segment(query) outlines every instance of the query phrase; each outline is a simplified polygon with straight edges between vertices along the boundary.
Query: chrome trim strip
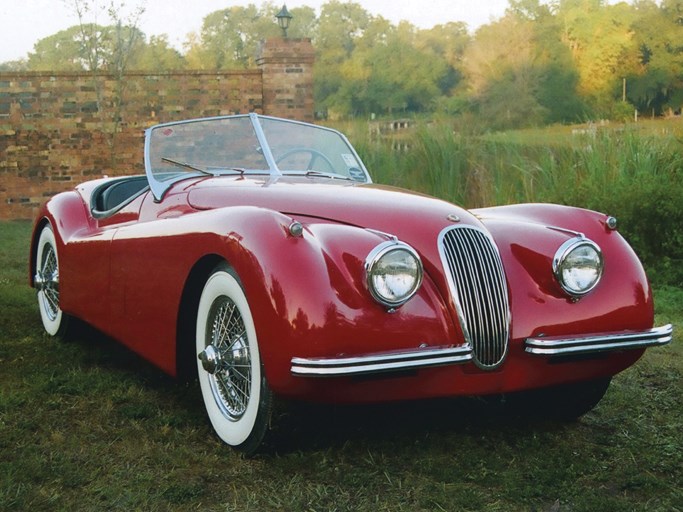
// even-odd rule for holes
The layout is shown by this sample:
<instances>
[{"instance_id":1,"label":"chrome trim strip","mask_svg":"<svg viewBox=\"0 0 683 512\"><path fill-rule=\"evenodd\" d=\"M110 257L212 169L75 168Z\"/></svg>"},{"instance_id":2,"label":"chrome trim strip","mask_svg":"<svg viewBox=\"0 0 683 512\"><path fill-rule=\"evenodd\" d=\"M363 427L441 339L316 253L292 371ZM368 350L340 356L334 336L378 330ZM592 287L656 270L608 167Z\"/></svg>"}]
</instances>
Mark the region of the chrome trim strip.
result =
<instances>
[{"instance_id":1,"label":"chrome trim strip","mask_svg":"<svg viewBox=\"0 0 683 512\"><path fill-rule=\"evenodd\" d=\"M259 116L254 113L250 113L249 116L251 122L258 141L261 146L261 150L266 161L268 163L271 177L278 176L276 177L282 176L282 173L278 167L259 120Z\"/></svg>"},{"instance_id":2,"label":"chrome trim strip","mask_svg":"<svg viewBox=\"0 0 683 512\"><path fill-rule=\"evenodd\" d=\"M673 330L671 323L664 326L643 331L634 331L586 336L578 336L570 338L562 337L536 337L524 339L525 352L537 355L562 356L642 348L665 345L671 342Z\"/></svg>"},{"instance_id":3,"label":"chrome trim strip","mask_svg":"<svg viewBox=\"0 0 683 512\"><path fill-rule=\"evenodd\" d=\"M472 360L472 348L467 344L455 347L423 348L406 351L385 352L352 357L318 358L307 358L293 357L291 361L291 373L296 376L308 376L331 377L370 374L424 368L452 364L463 364Z\"/></svg>"}]
</instances>

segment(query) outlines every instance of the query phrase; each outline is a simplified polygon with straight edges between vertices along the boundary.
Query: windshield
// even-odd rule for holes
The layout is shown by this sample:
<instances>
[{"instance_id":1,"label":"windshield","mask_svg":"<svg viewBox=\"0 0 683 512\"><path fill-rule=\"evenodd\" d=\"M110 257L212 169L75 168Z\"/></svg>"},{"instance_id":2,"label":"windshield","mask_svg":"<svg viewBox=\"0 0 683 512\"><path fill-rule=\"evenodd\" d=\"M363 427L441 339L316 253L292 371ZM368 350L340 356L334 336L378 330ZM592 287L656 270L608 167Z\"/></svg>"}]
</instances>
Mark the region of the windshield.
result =
<instances>
[{"instance_id":1,"label":"windshield","mask_svg":"<svg viewBox=\"0 0 683 512\"><path fill-rule=\"evenodd\" d=\"M145 166L150 186L158 201L172 183L188 177L204 174L212 175L235 174L261 174L273 177L285 175L310 175L363 182L371 182L367 172L355 151L345 137L335 130L300 122L250 114L244 115L201 119L158 125L147 130L145 144Z\"/></svg>"}]
</instances>

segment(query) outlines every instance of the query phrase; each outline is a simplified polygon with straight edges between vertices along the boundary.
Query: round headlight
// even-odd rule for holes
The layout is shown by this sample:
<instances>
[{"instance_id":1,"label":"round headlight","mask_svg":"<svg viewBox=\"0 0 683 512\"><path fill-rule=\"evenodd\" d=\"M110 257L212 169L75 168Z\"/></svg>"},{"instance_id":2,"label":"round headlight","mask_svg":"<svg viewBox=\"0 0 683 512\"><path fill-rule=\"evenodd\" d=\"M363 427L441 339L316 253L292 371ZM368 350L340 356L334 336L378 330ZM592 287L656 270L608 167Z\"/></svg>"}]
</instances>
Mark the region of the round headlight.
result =
<instances>
[{"instance_id":1,"label":"round headlight","mask_svg":"<svg viewBox=\"0 0 683 512\"><path fill-rule=\"evenodd\" d=\"M603 258L600 248L593 242L583 237L577 237L566 242L559 248L553 261L553 270L557 279L564 290L572 296L582 296L589 292L598 284L603 272Z\"/></svg>"},{"instance_id":2,"label":"round headlight","mask_svg":"<svg viewBox=\"0 0 683 512\"><path fill-rule=\"evenodd\" d=\"M377 246L367 257L365 265L367 284L373 298L383 305L392 308L398 307L410 299L418 290L422 280L423 270L421 260L413 248L404 243L396 241L388 241Z\"/></svg>"}]
</instances>

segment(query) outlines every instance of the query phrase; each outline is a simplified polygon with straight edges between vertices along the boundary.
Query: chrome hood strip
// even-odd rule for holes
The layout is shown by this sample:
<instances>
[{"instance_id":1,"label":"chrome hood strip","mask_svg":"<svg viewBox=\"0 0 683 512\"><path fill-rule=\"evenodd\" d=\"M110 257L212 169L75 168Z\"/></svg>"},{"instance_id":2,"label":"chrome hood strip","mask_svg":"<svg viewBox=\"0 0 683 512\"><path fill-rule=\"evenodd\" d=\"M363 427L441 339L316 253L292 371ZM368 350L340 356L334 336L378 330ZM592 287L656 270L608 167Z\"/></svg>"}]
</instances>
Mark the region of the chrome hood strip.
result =
<instances>
[{"instance_id":1,"label":"chrome hood strip","mask_svg":"<svg viewBox=\"0 0 683 512\"><path fill-rule=\"evenodd\" d=\"M585 336L565 337L535 337L525 339L524 343L526 352L531 354L551 356L565 356L642 348L665 345L672 341L673 326L669 324L664 326L643 331L632 331Z\"/></svg>"},{"instance_id":2,"label":"chrome hood strip","mask_svg":"<svg viewBox=\"0 0 683 512\"><path fill-rule=\"evenodd\" d=\"M291 361L291 373L296 376L338 377L410 370L445 365L466 363L472 361L472 348L466 344L455 347L421 348L413 350L376 353L352 357L320 358L304 358L294 357Z\"/></svg>"}]
</instances>

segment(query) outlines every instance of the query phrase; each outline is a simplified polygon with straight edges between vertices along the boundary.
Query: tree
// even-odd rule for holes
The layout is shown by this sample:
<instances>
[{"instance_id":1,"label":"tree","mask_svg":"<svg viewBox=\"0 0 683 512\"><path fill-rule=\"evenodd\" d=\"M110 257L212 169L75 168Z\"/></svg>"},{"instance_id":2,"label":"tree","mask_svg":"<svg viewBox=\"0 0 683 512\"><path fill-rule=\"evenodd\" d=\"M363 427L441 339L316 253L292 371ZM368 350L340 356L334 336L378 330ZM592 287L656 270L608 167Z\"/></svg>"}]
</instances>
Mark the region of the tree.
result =
<instances>
[{"instance_id":1,"label":"tree","mask_svg":"<svg viewBox=\"0 0 683 512\"><path fill-rule=\"evenodd\" d=\"M25 71L28 70L28 63L26 59L20 59L12 61L7 61L0 64L0 72L4 71L11 72Z\"/></svg>"},{"instance_id":2,"label":"tree","mask_svg":"<svg viewBox=\"0 0 683 512\"><path fill-rule=\"evenodd\" d=\"M77 34L71 34L71 38L66 40L78 43L81 64L91 73L93 87L96 94L96 110L99 114L100 125L110 150L110 157L112 169L116 164L116 136L120 129L122 120L126 86L125 74L129 63L144 42L144 35L136 26L144 10L142 6L136 8L124 18L123 11L126 7L124 3L116 4L111 0L105 8L95 0L69 0L79 19ZM100 71L105 71L114 77L114 89L105 99L104 86ZM105 28L94 23L86 23L86 17L96 17L104 12L112 23Z\"/></svg>"},{"instance_id":3,"label":"tree","mask_svg":"<svg viewBox=\"0 0 683 512\"><path fill-rule=\"evenodd\" d=\"M637 57L638 53L633 30L634 11L630 5L623 3L609 5L602 0L561 0L558 4L557 16L563 27L563 40L571 50L574 63L579 74L578 91L593 107L598 115L609 115L615 102L620 99L620 87L623 77L635 71L638 66Z\"/></svg>"},{"instance_id":4,"label":"tree","mask_svg":"<svg viewBox=\"0 0 683 512\"><path fill-rule=\"evenodd\" d=\"M464 61L470 97L490 125L500 128L521 125L528 125L542 122L545 112L535 96L537 85L535 69L533 63L535 52L532 23L508 14L495 23L480 28L466 52Z\"/></svg>"},{"instance_id":5,"label":"tree","mask_svg":"<svg viewBox=\"0 0 683 512\"><path fill-rule=\"evenodd\" d=\"M490 126L504 128L544 124L550 122L573 120L580 116L582 108L576 89L578 78L569 50L560 38L561 31L557 19L548 7L535 0L513 1L505 16L496 22L480 28L465 53L465 69L470 100Z\"/></svg>"},{"instance_id":6,"label":"tree","mask_svg":"<svg viewBox=\"0 0 683 512\"><path fill-rule=\"evenodd\" d=\"M314 68L315 94L316 107L320 110L325 110L331 108L339 112L348 113L353 111L349 96L353 96L352 89L357 89L361 84L347 84L342 75L343 67L347 76L353 68L359 69L360 63L353 64L349 62L358 42L370 23L371 17L359 4L351 2L343 3L337 0L331 0L322 6L317 28L317 32L313 40L316 50L316 64Z\"/></svg>"},{"instance_id":7,"label":"tree","mask_svg":"<svg viewBox=\"0 0 683 512\"><path fill-rule=\"evenodd\" d=\"M81 27L74 26L37 41L32 52L29 53L28 66L30 70L49 70L76 71L89 70L90 63L85 48L89 45L83 38ZM88 27L88 33L102 32L102 27ZM104 63L99 61L98 67L102 67Z\"/></svg>"},{"instance_id":8,"label":"tree","mask_svg":"<svg viewBox=\"0 0 683 512\"><path fill-rule=\"evenodd\" d=\"M639 68L626 78L628 99L641 111L654 113L659 115L669 110L680 110L683 105L683 26L683 0L663 2L660 8L653 0L638 2L635 7L638 15L634 25L634 30L639 52Z\"/></svg>"},{"instance_id":9,"label":"tree","mask_svg":"<svg viewBox=\"0 0 683 512\"><path fill-rule=\"evenodd\" d=\"M443 25L437 25L431 29L421 30L416 34L415 46L431 58L441 60L446 64L446 69L437 84L443 95L452 95L464 77L463 64L463 58L465 51L471 40L466 23L456 22L451 22Z\"/></svg>"},{"instance_id":10,"label":"tree","mask_svg":"<svg viewBox=\"0 0 683 512\"><path fill-rule=\"evenodd\" d=\"M129 66L131 69L156 71L184 69L186 66L185 58L175 49L170 46L167 35L162 35L158 36L151 36L148 43L141 47L132 60Z\"/></svg>"},{"instance_id":11,"label":"tree","mask_svg":"<svg viewBox=\"0 0 683 512\"><path fill-rule=\"evenodd\" d=\"M212 12L204 18L200 35L191 37L187 52L187 59L190 67L200 69L243 69L254 67L258 44L263 38L279 36L279 28L274 21L277 10L272 3L264 3L260 9L251 3L247 7L235 6Z\"/></svg>"}]
</instances>

